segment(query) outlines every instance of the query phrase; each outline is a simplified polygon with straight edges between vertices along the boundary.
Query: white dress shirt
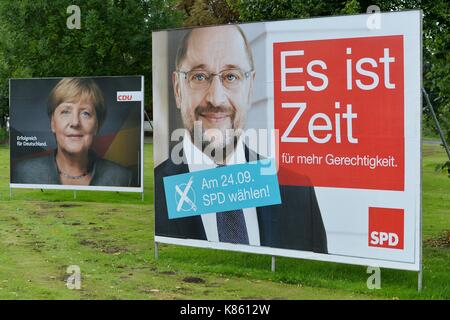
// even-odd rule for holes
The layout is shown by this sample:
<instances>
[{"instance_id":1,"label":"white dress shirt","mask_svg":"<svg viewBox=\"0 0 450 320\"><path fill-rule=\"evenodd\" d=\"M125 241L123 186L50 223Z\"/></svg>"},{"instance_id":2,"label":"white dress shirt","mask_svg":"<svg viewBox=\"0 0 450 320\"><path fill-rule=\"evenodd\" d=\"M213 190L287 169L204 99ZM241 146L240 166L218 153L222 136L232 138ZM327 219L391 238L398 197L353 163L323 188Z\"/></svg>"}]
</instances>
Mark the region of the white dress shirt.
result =
<instances>
[{"instance_id":1,"label":"white dress shirt","mask_svg":"<svg viewBox=\"0 0 450 320\"><path fill-rule=\"evenodd\" d=\"M184 155L187 161L189 167L189 171L192 172L215 168L218 166L214 161L193 144L189 133L186 129L183 140L183 145ZM244 216L250 245L260 246L259 230L256 207L242 209ZM219 242L216 216L216 212L203 214L201 216L206 236L208 241ZM237 143L236 148L227 158L225 163L226 165L241 164L246 163L244 148L242 137L240 137Z\"/></svg>"}]
</instances>

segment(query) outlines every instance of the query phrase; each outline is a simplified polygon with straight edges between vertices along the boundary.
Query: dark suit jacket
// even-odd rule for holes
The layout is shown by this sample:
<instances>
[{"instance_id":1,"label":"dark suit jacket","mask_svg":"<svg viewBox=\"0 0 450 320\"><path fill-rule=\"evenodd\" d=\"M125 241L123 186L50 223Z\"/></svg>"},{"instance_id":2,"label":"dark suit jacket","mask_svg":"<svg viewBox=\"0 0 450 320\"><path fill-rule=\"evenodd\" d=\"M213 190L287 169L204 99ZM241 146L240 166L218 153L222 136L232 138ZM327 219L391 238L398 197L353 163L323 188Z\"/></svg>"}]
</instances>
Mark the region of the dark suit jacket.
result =
<instances>
[{"instance_id":1,"label":"dark suit jacket","mask_svg":"<svg viewBox=\"0 0 450 320\"><path fill-rule=\"evenodd\" d=\"M311 251L319 253L327 253L327 238L320 211L313 187L293 186L280 186L281 204L256 208L259 228L261 246L265 246L277 248ZM206 240L206 236L201 217L197 216L174 219L168 219L168 215L163 182L163 177L173 175L181 174L189 172L188 164L175 165L170 158L155 168L155 235L178 238ZM245 147L246 161L252 161L260 158L257 154Z\"/></svg>"},{"instance_id":2,"label":"dark suit jacket","mask_svg":"<svg viewBox=\"0 0 450 320\"><path fill-rule=\"evenodd\" d=\"M11 174L11 183L36 184L61 184L55 159L55 153L47 156L29 159L21 161L14 165ZM120 186L127 187L132 186L132 174L130 170L118 164L98 157L94 152L90 152L89 156L92 162L92 178L90 184L92 186Z\"/></svg>"}]
</instances>

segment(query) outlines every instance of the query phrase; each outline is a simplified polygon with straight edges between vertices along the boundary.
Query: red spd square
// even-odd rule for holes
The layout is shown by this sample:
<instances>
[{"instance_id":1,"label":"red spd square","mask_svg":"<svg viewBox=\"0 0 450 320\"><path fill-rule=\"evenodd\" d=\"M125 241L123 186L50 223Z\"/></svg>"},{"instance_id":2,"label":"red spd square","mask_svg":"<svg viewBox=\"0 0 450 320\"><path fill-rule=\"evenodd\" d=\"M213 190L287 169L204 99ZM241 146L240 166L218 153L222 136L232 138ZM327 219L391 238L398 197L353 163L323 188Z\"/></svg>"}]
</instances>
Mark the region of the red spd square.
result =
<instances>
[{"instance_id":1,"label":"red spd square","mask_svg":"<svg viewBox=\"0 0 450 320\"><path fill-rule=\"evenodd\" d=\"M369 216L368 245L371 247L380 247L394 249L404 249L404 210L402 209L387 208L369 207Z\"/></svg>"}]
</instances>

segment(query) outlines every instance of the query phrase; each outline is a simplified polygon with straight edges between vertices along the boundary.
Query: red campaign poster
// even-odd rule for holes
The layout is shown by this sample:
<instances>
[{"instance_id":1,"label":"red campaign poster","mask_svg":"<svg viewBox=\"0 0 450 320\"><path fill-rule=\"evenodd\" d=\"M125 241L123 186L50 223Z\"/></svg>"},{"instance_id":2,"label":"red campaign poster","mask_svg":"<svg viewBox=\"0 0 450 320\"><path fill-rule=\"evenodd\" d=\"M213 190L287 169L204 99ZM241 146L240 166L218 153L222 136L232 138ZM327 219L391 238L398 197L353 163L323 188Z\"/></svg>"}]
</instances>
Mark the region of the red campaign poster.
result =
<instances>
[{"instance_id":1,"label":"red campaign poster","mask_svg":"<svg viewBox=\"0 0 450 320\"><path fill-rule=\"evenodd\" d=\"M403 35L340 39L285 42L273 43L274 71L274 109L275 129L279 129L279 183L283 185L298 185L404 191L404 86Z\"/></svg>"}]
</instances>

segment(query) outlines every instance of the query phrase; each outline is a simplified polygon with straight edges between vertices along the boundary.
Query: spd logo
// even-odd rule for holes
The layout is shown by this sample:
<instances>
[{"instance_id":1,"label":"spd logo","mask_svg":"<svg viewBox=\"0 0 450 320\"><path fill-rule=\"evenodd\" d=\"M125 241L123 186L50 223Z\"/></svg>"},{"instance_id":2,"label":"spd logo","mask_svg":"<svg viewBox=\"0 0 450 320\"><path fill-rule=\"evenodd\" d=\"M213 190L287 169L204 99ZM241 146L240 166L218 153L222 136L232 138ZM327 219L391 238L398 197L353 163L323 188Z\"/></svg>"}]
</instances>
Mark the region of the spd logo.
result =
<instances>
[{"instance_id":1,"label":"spd logo","mask_svg":"<svg viewBox=\"0 0 450 320\"><path fill-rule=\"evenodd\" d=\"M404 209L385 208L369 207L369 226L368 235L369 233L368 245L372 247L380 247L394 249L404 249Z\"/></svg>"}]
</instances>

